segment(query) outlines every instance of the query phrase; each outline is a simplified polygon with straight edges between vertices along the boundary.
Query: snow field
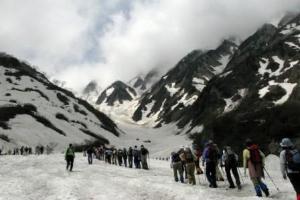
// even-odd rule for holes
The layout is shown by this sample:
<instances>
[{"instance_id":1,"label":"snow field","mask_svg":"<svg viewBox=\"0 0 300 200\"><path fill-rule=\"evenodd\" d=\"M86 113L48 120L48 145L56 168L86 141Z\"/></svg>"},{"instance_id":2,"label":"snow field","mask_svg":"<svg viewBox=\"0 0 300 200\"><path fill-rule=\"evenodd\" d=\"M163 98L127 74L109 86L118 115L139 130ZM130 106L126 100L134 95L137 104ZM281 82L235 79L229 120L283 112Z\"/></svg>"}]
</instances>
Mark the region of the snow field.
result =
<instances>
[{"instance_id":1,"label":"snow field","mask_svg":"<svg viewBox=\"0 0 300 200\"><path fill-rule=\"evenodd\" d=\"M53 154L48 156L44 155L40 156L4 156L0 157L0 185L0 200L34 200L38 199L51 200L122 200L126 199L137 200L182 200L186 199L191 200L245 200L268 199L280 199L291 200L295 198L295 194L289 182L282 180L280 173L275 166L279 166L279 159L275 157L267 159L267 167L270 173L281 190L279 194L267 177L266 181L270 189L271 194L271 198L258 198L254 196L255 194L249 178L244 178L243 191L233 190L225 190L228 186L227 182L218 182L219 188L215 189L208 188L207 182L203 175L195 177L198 185L194 186L174 182L173 177L173 173L169 163L165 161L150 160L150 170L143 170L131 169L107 164L102 161L95 160L93 165L87 165L87 158L82 156L82 154L76 154L74 169L73 173L65 170L65 163L63 154Z\"/></svg>"}]
</instances>

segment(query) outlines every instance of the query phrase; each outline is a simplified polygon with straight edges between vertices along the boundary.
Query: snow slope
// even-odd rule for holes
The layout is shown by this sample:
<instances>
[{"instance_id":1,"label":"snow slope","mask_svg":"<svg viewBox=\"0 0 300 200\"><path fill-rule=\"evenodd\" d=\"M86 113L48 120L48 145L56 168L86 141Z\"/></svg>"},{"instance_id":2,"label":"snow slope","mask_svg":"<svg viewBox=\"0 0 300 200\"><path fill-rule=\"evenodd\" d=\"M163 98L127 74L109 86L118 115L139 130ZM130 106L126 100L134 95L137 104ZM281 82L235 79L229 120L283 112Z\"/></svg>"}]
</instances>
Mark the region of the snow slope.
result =
<instances>
[{"instance_id":1,"label":"snow slope","mask_svg":"<svg viewBox=\"0 0 300 200\"><path fill-rule=\"evenodd\" d=\"M57 86L50 82L45 76L29 65L11 56L0 53L0 129L1 135L0 144L2 148L11 148L17 146L27 145L31 146L42 145L47 145L51 143L59 149L63 148L67 144L71 142L81 144L87 141L101 140L105 142L116 140L119 133L115 123L104 114L96 110L86 102L74 96L71 92Z\"/></svg>"},{"instance_id":2,"label":"snow slope","mask_svg":"<svg viewBox=\"0 0 300 200\"><path fill-rule=\"evenodd\" d=\"M169 162L164 161L150 160L150 171L131 169L106 164L102 161L95 161L93 165L88 165L86 159L81 154L77 154L75 159L74 172L70 173L65 170L65 162L62 154L54 154L49 156L4 156L0 157L0 200L35 200L39 199L50 200L126 200L136 200L216 200L220 199L225 200L239 200L276 199L293 200L295 196L293 189L289 182L282 179L278 170L271 168L270 172L276 183L280 186L281 192L277 191L267 178L266 182L270 188L271 198L258 198L254 196L254 192L251 184L249 178L246 178L242 191L232 190L226 190L227 184L219 182L219 189L210 189L203 175L196 178L197 186L191 186L186 184L174 183L173 178L172 171L169 166ZM270 160L267 166L279 165L279 160L275 158Z\"/></svg>"}]
</instances>

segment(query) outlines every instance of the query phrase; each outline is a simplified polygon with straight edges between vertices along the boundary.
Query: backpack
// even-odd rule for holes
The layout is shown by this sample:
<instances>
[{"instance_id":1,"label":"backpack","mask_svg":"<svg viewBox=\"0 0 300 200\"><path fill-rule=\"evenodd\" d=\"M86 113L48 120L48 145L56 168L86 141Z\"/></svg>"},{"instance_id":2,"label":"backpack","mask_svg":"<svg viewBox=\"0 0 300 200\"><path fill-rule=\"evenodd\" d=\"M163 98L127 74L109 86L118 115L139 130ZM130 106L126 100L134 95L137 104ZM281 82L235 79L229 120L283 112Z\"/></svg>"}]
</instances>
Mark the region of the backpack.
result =
<instances>
[{"instance_id":1,"label":"backpack","mask_svg":"<svg viewBox=\"0 0 300 200\"><path fill-rule=\"evenodd\" d=\"M148 154L148 150L144 148L141 149L141 154L143 155L147 155Z\"/></svg>"},{"instance_id":2,"label":"backpack","mask_svg":"<svg viewBox=\"0 0 300 200\"><path fill-rule=\"evenodd\" d=\"M186 162L189 163L194 162L194 158L191 152L186 152L185 155Z\"/></svg>"},{"instance_id":3,"label":"backpack","mask_svg":"<svg viewBox=\"0 0 300 200\"><path fill-rule=\"evenodd\" d=\"M209 147L207 151L206 158L211 162L217 162L218 158L218 154L217 150L213 147Z\"/></svg>"},{"instance_id":4,"label":"backpack","mask_svg":"<svg viewBox=\"0 0 300 200\"><path fill-rule=\"evenodd\" d=\"M237 165L237 161L235 153L226 153L227 155L227 159L226 157L225 163L226 165L233 166Z\"/></svg>"},{"instance_id":5,"label":"backpack","mask_svg":"<svg viewBox=\"0 0 300 200\"><path fill-rule=\"evenodd\" d=\"M177 163L175 162L180 162L181 161L180 157L178 153L176 153L172 155L172 162Z\"/></svg>"},{"instance_id":6,"label":"backpack","mask_svg":"<svg viewBox=\"0 0 300 200\"><path fill-rule=\"evenodd\" d=\"M260 151L257 145L253 145L249 148L250 154L250 161L253 162L251 163L255 165L259 164L262 164L262 157L260 153Z\"/></svg>"},{"instance_id":7,"label":"backpack","mask_svg":"<svg viewBox=\"0 0 300 200\"><path fill-rule=\"evenodd\" d=\"M298 149L294 149L292 150L286 150L286 160L287 168L293 171L299 171L300 173L300 153Z\"/></svg>"}]
</instances>

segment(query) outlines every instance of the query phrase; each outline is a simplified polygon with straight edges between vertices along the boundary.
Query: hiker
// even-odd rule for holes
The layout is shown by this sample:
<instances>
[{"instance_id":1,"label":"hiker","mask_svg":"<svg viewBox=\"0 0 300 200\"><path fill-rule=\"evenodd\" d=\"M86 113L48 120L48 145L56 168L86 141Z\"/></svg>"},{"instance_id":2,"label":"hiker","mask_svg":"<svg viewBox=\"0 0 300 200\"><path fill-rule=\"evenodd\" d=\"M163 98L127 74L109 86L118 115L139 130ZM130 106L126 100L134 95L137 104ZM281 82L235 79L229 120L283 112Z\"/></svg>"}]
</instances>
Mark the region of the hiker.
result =
<instances>
[{"instance_id":1,"label":"hiker","mask_svg":"<svg viewBox=\"0 0 300 200\"><path fill-rule=\"evenodd\" d=\"M135 146L133 150L133 156L135 168L140 169L141 168L140 163L140 159L141 155L140 157L140 152L137 148L137 146Z\"/></svg>"},{"instance_id":2,"label":"hiker","mask_svg":"<svg viewBox=\"0 0 300 200\"><path fill-rule=\"evenodd\" d=\"M186 159L184 155L184 151L185 147L183 146L181 146L179 152L178 152L181 159L183 171L184 171L185 179L189 178L188 177L187 175L186 164Z\"/></svg>"},{"instance_id":3,"label":"hiker","mask_svg":"<svg viewBox=\"0 0 300 200\"><path fill-rule=\"evenodd\" d=\"M288 177L296 192L297 198L297 200L300 200L300 153L298 149L296 149L294 145L289 138L284 138L280 144L283 150L281 151L280 156L280 161L281 171L284 179L288 179L286 178Z\"/></svg>"},{"instance_id":4,"label":"hiker","mask_svg":"<svg viewBox=\"0 0 300 200\"><path fill-rule=\"evenodd\" d=\"M123 151L123 156L124 166L127 167L127 158L128 154L126 148L124 148Z\"/></svg>"},{"instance_id":5,"label":"hiker","mask_svg":"<svg viewBox=\"0 0 300 200\"><path fill-rule=\"evenodd\" d=\"M188 147L187 146L184 150L184 154L185 160L186 170L188 178L189 184L195 185L196 184L195 175L195 157L192 152L190 148Z\"/></svg>"},{"instance_id":6,"label":"hiker","mask_svg":"<svg viewBox=\"0 0 300 200\"><path fill-rule=\"evenodd\" d=\"M214 143L213 145L215 150L216 150L217 154L216 170L216 181L225 181L224 177L223 176L223 170L221 167L221 171L219 166L221 163L221 156L220 151L217 145L217 144Z\"/></svg>"},{"instance_id":7,"label":"hiker","mask_svg":"<svg viewBox=\"0 0 300 200\"><path fill-rule=\"evenodd\" d=\"M123 153L122 149L119 149L117 152L117 157L119 166L121 166L122 165Z\"/></svg>"},{"instance_id":8,"label":"hiker","mask_svg":"<svg viewBox=\"0 0 300 200\"><path fill-rule=\"evenodd\" d=\"M132 168L133 164L133 151L132 147L129 147L128 152L128 158L129 168Z\"/></svg>"},{"instance_id":9,"label":"hiker","mask_svg":"<svg viewBox=\"0 0 300 200\"><path fill-rule=\"evenodd\" d=\"M73 167L74 160L75 156L75 153L73 149L72 144L69 144L69 146L67 150L66 151L65 155L65 159L67 163L66 169L72 171ZM70 166L70 170L69 168Z\"/></svg>"},{"instance_id":10,"label":"hiker","mask_svg":"<svg viewBox=\"0 0 300 200\"><path fill-rule=\"evenodd\" d=\"M105 161L109 163L110 165L112 163L111 158L112 160L112 155L113 153L111 149L106 149L105 152Z\"/></svg>"},{"instance_id":11,"label":"hiker","mask_svg":"<svg viewBox=\"0 0 300 200\"><path fill-rule=\"evenodd\" d=\"M257 197L262 197L262 190L268 198L269 194L269 190L266 184L262 182L262 178L264 178L264 162L265 156L261 150L259 148L251 139L247 139L246 142L246 149L244 149L243 154L243 161L244 173L246 177L246 169L248 166L249 175L254 186L256 193Z\"/></svg>"},{"instance_id":12,"label":"hiker","mask_svg":"<svg viewBox=\"0 0 300 200\"><path fill-rule=\"evenodd\" d=\"M148 170L149 168L148 169L147 157L149 157L149 152L142 144L141 146L141 151L140 149L141 158L142 168Z\"/></svg>"},{"instance_id":13,"label":"hiker","mask_svg":"<svg viewBox=\"0 0 300 200\"><path fill-rule=\"evenodd\" d=\"M94 151L93 147L89 147L86 152L87 152L88 160L88 164L90 164L91 165L93 161L93 155Z\"/></svg>"},{"instance_id":14,"label":"hiker","mask_svg":"<svg viewBox=\"0 0 300 200\"><path fill-rule=\"evenodd\" d=\"M114 148L112 150L112 164L118 165L117 164L117 150L118 149Z\"/></svg>"},{"instance_id":15,"label":"hiker","mask_svg":"<svg viewBox=\"0 0 300 200\"><path fill-rule=\"evenodd\" d=\"M203 154L203 158L206 166L206 176L209 182L209 187L216 188L217 188L216 177L216 170L218 159L218 153L214 146L213 141L209 140L207 144L205 145L206 147L204 150Z\"/></svg>"},{"instance_id":16,"label":"hiker","mask_svg":"<svg viewBox=\"0 0 300 200\"><path fill-rule=\"evenodd\" d=\"M198 146L194 144L193 147L193 153L195 156L195 163L196 171L197 175L203 174L203 172L200 166L200 163L201 151L199 147L200 146Z\"/></svg>"},{"instance_id":17,"label":"hiker","mask_svg":"<svg viewBox=\"0 0 300 200\"><path fill-rule=\"evenodd\" d=\"M178 176L178 172L180 177L180 182L183 183L184 183L183 173L183 169L181 160L178 152L172 152L171 155L171 168L173 168L173 170L175 182L178 182L179 181Z\"/></svg>"},{"instance_id":18,"label":"hiker","mask_svg":"<svg viewBox=\"0 0 300 200\"><path fill-rule=\"evenodd\" d=\"M232 150L230 146L226 146L223 152L222 159L222 163L224 163L226 175L229 183L229 188L231 189L235 188L235 186L232 179L231 175L231 171L235 179L236 183L237 186L239 190L241 189L241 185L240 178L239 176L237 166L238 168L238 155Z\"/></svg>"}]
</instances>

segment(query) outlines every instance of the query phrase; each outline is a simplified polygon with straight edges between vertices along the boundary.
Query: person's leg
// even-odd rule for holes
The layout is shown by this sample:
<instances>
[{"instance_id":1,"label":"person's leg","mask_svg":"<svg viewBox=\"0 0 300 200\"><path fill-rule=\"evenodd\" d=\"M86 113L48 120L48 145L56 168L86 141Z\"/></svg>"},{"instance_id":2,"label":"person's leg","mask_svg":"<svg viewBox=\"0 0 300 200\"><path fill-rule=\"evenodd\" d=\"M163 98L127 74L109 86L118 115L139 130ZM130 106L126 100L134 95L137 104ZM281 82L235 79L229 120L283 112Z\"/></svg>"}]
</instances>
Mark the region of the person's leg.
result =
<instances>
[{"instance_id":1,"label":"person's leg","mask_svg":"<svg viewBox=\"0 0 300 200\"><path fill-rule=\"evenodd\" d=\"M231 169L230 166L225 165L225 170L228 182L229 182L229 188L233 188L236 186L234 185L231 175L231 171L230 173Z\"/></svg>"},{"instance_id":2,"label":"person's leg","mask_svg":"<svg viewBox=\"0 0 300 200\"><path fill-rule=\"evenodd\" d=\"M211 176L212 172L211 173L212 168L211 170L211 165L208 161L208 163L206 163L206 176L209 183L209 186L212 187L213 185L213 181Z\"/></svg>"},{"instance_id":3,"label":"person's leg","mask_svg":"<svg viewBox=\"0 0 300 200\"><path fill-rule=\"evenodd\" d=\"M70 170L71 172L73 168L74 158L73 156L71 160L70 158L71 161L70 166Z\"/></svg>"},{"instance_id":4,"label":"person's leg","mask_svg":"<svg viewBox=\"0 0 300 200\"><path fill-rule=\"evenodd\" d=\"M267 197L271 194L269 194L269 189L268 189L266 184L262 182L261 178L258 178L259 185L261 189L265 194Z\"/></svg>"},{"instance_id":5,"label":"person's leg","mask_svg":"<svg viewBox=\"0 0 300 200\"><path fill-rule=\"evenodd\" d=\"M257 178L251 178L251 180L253 184L254 188L256 192L256 194L258 197L262 197L262 193L261 188L259 184L259 182Z\"/></svg>"},{"instance_id":6,"label":"person's leg","mask_svg":"<svg viewBox=\"0 0 300 200\"><path fill-rule=\"evenodd\" d=\"M194 185L196 185L195 170L195 166L193 162L191 165L192 165L191 169L191 173L192 183Z\"/></svg>"},{"instance_id":7,"label":"person's leg","mask_svg":"<svg viewBox=\"0 0 300 200\"><path fill-rule=\"evenodd\" d=\"M241 189L241 185L240 178L238 172L237 166L233 166L235 167L232 167L232 172L234 176L236 183L239 189Z\"/></svg>"},{"instance_id":8,"label":"person's leg","mask_svg":"<svg viewBox=\"0 0 300 200\"><path fill-rule=\"evenodd\" d=\"M178 170L178 166L175 162L173 165L173 169L174 177L175 182L178 182L178 173L177 175Z\"/></svg>"},{"instance_id":9,"label":"person's leg","mask_svg":"<svg viewBox=\"0 0 300 200\"><path fill-rule=\"evenodd\" d=\"M288 176L293 187L297 195L297 200L300 200L300 174L298 173L291 173L289 174L288 175Z\"/></svg>"},{"instance_id":10,"label":"person's leg","mask_svg":"<svg viewBox=\"0 0 300 200\"><path fill-rule=\"evenodd\" d=\"M216 167L215 163L212 163L211 175L212 185L213 187L217 187L216 178Z\"/></svg>"}]
</instances>

